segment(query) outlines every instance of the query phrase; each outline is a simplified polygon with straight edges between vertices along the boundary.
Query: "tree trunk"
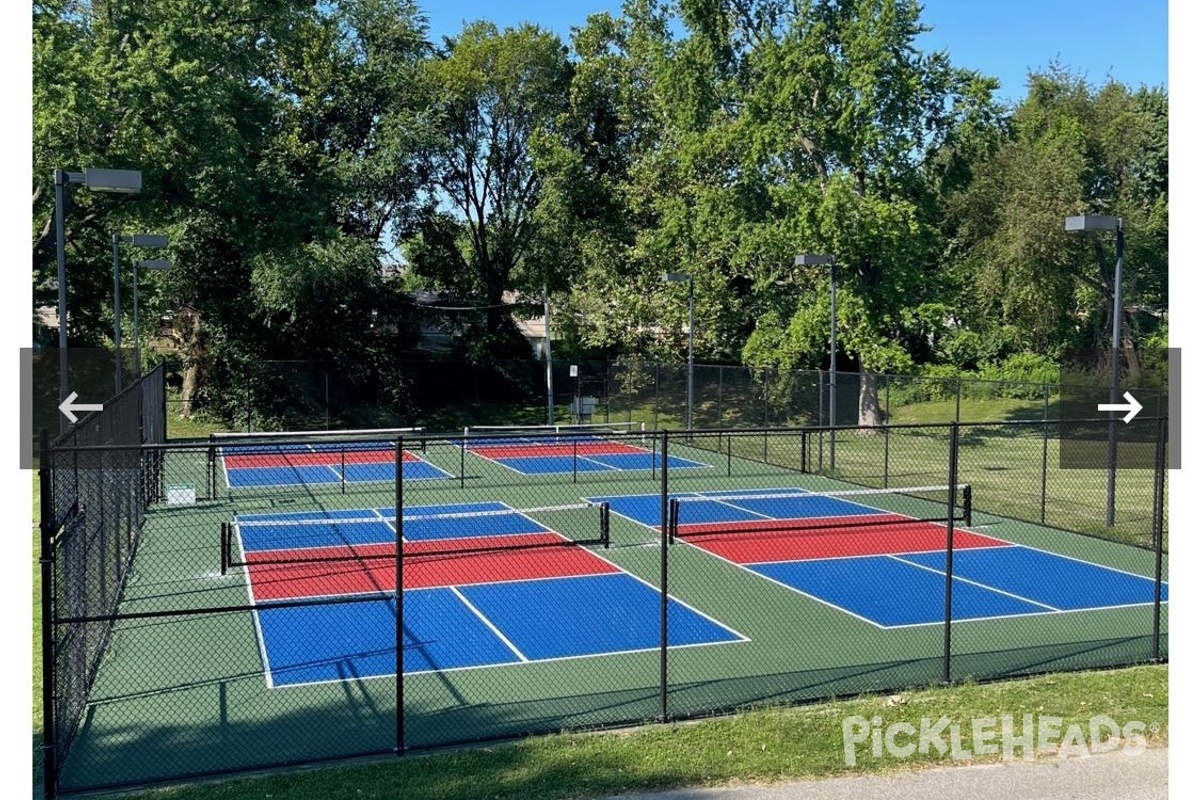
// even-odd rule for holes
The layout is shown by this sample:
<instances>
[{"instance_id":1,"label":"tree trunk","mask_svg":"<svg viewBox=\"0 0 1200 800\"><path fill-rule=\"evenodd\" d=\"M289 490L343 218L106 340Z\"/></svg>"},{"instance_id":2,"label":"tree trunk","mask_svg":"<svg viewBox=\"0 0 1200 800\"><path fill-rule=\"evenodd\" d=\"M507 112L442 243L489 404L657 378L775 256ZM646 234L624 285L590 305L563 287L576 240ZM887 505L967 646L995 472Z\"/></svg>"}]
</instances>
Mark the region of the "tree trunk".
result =
<instances>
[{"instance_id":1,"label":"tree trunk","mask_svg":"<svg viewBox=\"0 0 1200 800\"><path fill-rule=\"evenodd\" d=\"M877 374L861 369L860 376L859 409L858 419L861 426L877 426L882 424L882 414L879 403Z\"/></svg>"},{"instance_id":2,"label":"tree trunk","mask_svg":"<svg viewBox=\"0 0 1200 800\"><path fill-rule=\"evenodd\" d=\"M201 333L201 320L198 312L186 308L180 310L175 316L171 329L171 336L182 355L185 366L181 391L180 416L184 418L191 418L193 411L193 403L202 379L202 366L206 356Z\"/></svg>"}]
</instances>

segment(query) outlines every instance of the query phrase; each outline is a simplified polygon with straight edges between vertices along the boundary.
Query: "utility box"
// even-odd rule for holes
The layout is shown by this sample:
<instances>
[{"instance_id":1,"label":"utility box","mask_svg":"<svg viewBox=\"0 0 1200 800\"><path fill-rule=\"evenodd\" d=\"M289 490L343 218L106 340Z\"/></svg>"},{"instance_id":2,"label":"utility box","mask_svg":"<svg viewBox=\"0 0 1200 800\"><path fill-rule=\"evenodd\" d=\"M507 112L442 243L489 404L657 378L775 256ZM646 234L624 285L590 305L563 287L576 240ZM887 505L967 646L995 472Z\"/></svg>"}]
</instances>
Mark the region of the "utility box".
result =
<instances>
[{"instance_id":1,"label":"utility box","mask_svg":"<svg viewBox=\"0 0 1200 800\"><path fill-rule=\"evenodd\" d=\"M598 405L598 399L594 397L581 396L576 398L572 401L571 408L571 412L579 421L584 422L590 421L595 412Z\"/></svg>"}]
</instances>

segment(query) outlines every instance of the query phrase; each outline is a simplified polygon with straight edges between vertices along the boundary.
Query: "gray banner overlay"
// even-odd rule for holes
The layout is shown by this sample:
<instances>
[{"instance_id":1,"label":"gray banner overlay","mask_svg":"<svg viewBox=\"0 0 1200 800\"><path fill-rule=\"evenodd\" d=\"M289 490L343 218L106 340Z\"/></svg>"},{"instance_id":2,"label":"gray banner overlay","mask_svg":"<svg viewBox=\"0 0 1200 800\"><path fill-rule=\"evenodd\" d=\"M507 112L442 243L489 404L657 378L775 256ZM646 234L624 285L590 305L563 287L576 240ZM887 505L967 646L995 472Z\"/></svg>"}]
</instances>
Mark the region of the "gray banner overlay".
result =
<instances>
[{"instance_id":1,"label":"gray banner overlay","mask_svg":"<svg viewBox=\"0 0 1200 800\"><path fill-rule=\"evenodd\" d=\"M1179 391L1169 368L1170 352L1165 348L1147 348L1133 353L1119 352L1114 363L1112 351L1103 349L1081 349L1067 352L1061 360L1057 436L1060 440L1059 461L1062 469L1155 469L1160 436L1164 447L1177 438L1170 430L1171 397Z\"/></svg>"},{"instance_id":2,"label":"gray banner overlay","mask_svg":"<svg viewBox=\"0 0 1200 800\"><path fill-rule=\"evenodd\" d=\"M1181 392L1182 382L1181 378L1182 360L1180 348L1169 348L1168 353L1169 374L1168 413L1168 435L1169 439L1168 462L1168 468L1177 470L1182 468L1182 417Z\"/></svg>"}]
</instances>

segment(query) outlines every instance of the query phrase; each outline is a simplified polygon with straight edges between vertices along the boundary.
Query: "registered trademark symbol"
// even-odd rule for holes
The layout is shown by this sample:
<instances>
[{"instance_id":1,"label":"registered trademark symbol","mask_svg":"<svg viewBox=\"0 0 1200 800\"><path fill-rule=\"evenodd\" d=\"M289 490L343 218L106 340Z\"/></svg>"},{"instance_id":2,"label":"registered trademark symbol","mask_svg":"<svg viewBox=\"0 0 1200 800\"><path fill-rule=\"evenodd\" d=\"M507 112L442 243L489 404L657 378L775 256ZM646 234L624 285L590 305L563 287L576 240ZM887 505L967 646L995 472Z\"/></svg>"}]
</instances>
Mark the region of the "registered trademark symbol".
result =
<instances>
[{"instance_id":1,"label":"registered trademark symbol","mask_svg":"<svg viewBox=\"0 0 1200 800\"><path fill-rule=\"evenodd\" d=\"M1148 729L1150 733L1155 734L1159 732L1160 726L1158 723L1151 723Z\"/></svg>"}]
</instances>

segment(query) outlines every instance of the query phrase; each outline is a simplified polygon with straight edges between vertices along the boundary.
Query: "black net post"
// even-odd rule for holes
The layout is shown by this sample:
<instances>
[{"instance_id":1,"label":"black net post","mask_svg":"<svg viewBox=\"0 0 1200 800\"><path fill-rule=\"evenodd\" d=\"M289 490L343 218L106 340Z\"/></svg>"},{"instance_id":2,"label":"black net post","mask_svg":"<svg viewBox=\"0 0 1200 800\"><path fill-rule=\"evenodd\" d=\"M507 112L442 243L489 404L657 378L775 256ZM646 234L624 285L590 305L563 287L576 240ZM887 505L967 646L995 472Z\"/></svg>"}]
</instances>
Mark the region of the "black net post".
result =
<instances>
[{"instance_id":1,"label":"black net post","mask_svg":"<svg viewBox=\"0 0 1200 800\"><path fill-rule=\"evenodd\" d=\"M661 503L660 568L660 639L659 682L660 694L659 721L665 722L668 718L668 605L669 601L668 588L669 494L667 459L669 434L664 431L662 435Z\"/></svg>"},{"instance_id":2,"label":"black net post","mask_svg":"<svg viewBox=\"0 0 1200 800\"><path fill-rule=\"evenodd\" d=\"M578 452L577 441L573 436L572 438L572 483L577 483L577 476Z\"/></svg>"},{"instance_id":3,"label":"black net post","mask_svg":"<svg viewBox=\"0 0 1200 800\"><path fill-rule=\"evenodd\" d=\"M395 605L395 672L396 676L395 753L402 756L405 751L405 729L403 659L404 630L403 575L403 478L402 474L403 456L403 437L397 439L395 454L395 491L394 495L395 509L395 585L394 589ZM464 440L463 451L466 444Z\"/></svg>"},{"instance_id":4,"label":"black net post","mask_svg":"<svg viewBox=\"0 0 1200 800\"><path fill-rule=\"evenodd\" d=\"M207 498L213 500L217 499L217 458L213 435L210 433L210 443L206 451L206 482Z\"/></svg>"},{"instance_id":5,"label":"black net post","mask_svg":"<svg viewBox=\"0 0 1200 800\"><path fill-rule=\"evenodd\" d=\"M54 628L54 548L55 512L53 498L53 466L48 433L44 428L41 432L39 474L41 611L43 735L42 749L44 793L48 800L57 795L57 776L55 708L55 664L56 660Z\"/></svg>"},{"instance_id":6,"label":"black net post","mask_svg":"<svg viewBox=\"0 0 1200 800\"><path fill-rule=\"evenodd\" d=\"M954 539L955 523L955 510L957 499L959 424L956 420L951 425L948 486L948 510L946 530L946 547L944 603L943 666L943 683L947 684L951 683L951 665L953 574Z\"/></svg>"},{"instance_id":7,"label":"black net post","mask_svg":"<svg viewBox=\"0 0 1200 800\"><path fill-rule=\"evenodd\" d=\"M1161 622L1163 535L1165 508L1165 482L1167 466L1166 454L1167 446L1167 418L1161 417L1158 421L1153 497L1153 532L1155 555L1155 571L1152 643L1152 661L1159 662L1161 657L1160 648Z\"/></svg>"},{"instance_id":8,"label":"black net post","mask_svg":"<svg viewBox=\"0 0 1200 800\"><path fill-rule=\"evenodd\" d=\"M600 504L601 524L601 543L604 549L608 549L610 544L610 505L607 501Z\"/></svg>"},{"instance_id":9,"label":"black net post","mask_svg":"<svg viewBox=\"0 0 1200 800\"><path fill-rule=\"evenodd\" d=\"M229 523L222 522L220 528L220 573L223 577L227 574L230 561L230 538Z\"/></svg>"},{"instance_id":10,"label":"black net post","mask_svg":"<svg viewBox=\"0 0 1200 800\"><path fill-rule=\"evenodd\" d=\"M679 521L680 501L675 498L671 498L668 503L668 512L666 534L669 545L675 543Z\"/></svg>"}]
</instances>

